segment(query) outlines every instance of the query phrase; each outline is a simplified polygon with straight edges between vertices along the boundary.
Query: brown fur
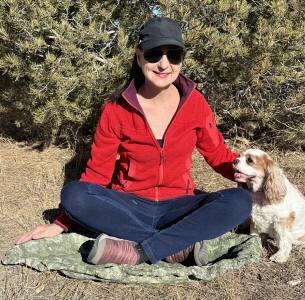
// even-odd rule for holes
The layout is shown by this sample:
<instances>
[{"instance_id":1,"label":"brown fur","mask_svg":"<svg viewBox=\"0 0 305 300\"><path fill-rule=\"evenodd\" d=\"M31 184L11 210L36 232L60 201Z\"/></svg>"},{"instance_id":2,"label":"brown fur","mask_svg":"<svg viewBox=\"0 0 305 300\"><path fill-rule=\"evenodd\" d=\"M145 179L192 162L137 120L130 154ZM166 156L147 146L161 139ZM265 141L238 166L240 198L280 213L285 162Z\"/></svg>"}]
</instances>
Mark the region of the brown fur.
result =
<instances>
[{"instance_id":1,"label":"brown fur","mask_svg":"<svg viewBox=\"0 0 305 300\"><path fill-rule=\"evenodd\" d=\"M284 198L287 192L285 182L283 177L280 173L280 169L276 166L276 164L265 155L264 157L266 165L265 171L266 169L265 177L266 179L264 185L264 191L266 199L270 204L275 204L281 202Z\"/></svg>"},{"instance_id":2,"label":"brown fur","mask_svg":"<svg viewBox=\"0 0 305 300\"><path fill-rule=\"evenodd\" d=\"M249 163L247 160L247 164L251 165L249 166L253 166L258 170L262 172L260 173L264 173L266 162L267 157L266 155L262 157L248 154L246 157L246 159L251 158L253 161L253 163Z\"/></svg>"},{"instance_id":3,"label":"brown fur","mask_svg":"<svg viewBox=\"0 0 305 300\"><path fill-rule=\"evenodd\" d=\"M296 240L300 241L304 241L305 243L305 235L304 235L300 237Z\"/></svg>"},{"instance_id":4,"label":"brown fur","mask_svg":"<svg viewBox=\"0 0 305 300\"><path fill-rule=\"evenodd\" d=\"M293 223L295 219L295 213L293 210L289 215L288 217L284 218L280 218L279 221L279 225L288 230L291 232L292 230Z\"/></svg>"}]
</instances>

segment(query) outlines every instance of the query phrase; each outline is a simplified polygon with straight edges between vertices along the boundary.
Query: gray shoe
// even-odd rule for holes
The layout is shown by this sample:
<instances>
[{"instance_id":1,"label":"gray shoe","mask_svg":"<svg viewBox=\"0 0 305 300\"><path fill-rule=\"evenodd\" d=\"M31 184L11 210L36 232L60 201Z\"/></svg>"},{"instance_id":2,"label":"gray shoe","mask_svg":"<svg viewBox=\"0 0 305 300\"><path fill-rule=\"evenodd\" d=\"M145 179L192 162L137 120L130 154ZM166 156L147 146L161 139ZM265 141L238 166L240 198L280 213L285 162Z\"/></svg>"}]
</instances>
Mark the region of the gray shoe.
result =
<instances>
[{"instance_id":1,"label":"gray shoe","mask_svg":"<svg viewBox=\"0 0 305 300\"><path fill-rule=\"evenodd\" d=\"M199 241L201 242L196 242L194 248L194 259L197 266L203 266L208 264L209 262L209 260L207 248L205 244L205 241Z\"/></svg>"},{"instance_id":2,"label":"gray shoe","mask_svg":"<svg viewBox=\"0 0 305 300\"><path fill-rule=\"evenodd\" d=\"M214 262L221 257L228 254L229 246L224 240L225 235L209 240L205 240L201 241L195 243L194 252L194 259L197 266L202 266L210 264Z\"/></svg>"}]
</instances>

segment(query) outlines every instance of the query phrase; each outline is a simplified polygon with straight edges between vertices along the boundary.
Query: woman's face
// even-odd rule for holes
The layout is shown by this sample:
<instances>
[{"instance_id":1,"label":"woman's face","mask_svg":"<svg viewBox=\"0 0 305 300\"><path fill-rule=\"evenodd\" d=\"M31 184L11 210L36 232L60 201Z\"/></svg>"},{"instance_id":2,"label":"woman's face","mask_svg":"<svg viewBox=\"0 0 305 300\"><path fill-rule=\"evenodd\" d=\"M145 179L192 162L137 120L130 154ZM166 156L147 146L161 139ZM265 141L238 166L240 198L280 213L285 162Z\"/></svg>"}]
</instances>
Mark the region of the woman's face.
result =
<instances>
[{"instance_id":1,"label":"woman's face","mask_svg":"<svg viewBox=\"0 0 305 300\"><path fill-rule=\"evenodd\" d=\"M168 57L180 55L174 52L177 51L181 53L182 49L169 45L165 45L167 46L162 46L149 50L144 54L141 50L137 49L136 51L137 57L137 62L143 73L145 77L145 84L156 88L162 89L166 88L174 82L178 76L181 69L182 63L175 60L173 64L171 58L170 61ZM148 59L149 61L146 60L145 57L149 53L154 59ZM163 52L159 60L158 58L159 56L155 53L160 53L160 49ZM152 61L158 60L155 62L148 62L152 60ZM167 51L172 51L170 52L167 55Z\"/></svg>"}]
</instances>

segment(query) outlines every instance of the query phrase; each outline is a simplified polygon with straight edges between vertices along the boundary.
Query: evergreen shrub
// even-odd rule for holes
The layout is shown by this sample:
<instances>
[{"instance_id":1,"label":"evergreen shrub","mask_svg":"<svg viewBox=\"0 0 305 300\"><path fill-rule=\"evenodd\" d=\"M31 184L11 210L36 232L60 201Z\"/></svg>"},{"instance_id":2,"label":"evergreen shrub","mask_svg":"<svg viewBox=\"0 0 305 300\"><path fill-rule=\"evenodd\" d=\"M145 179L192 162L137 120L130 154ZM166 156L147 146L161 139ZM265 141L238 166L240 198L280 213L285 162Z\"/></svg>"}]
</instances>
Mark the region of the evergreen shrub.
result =
<instances>
[{"instance_id":1,"label":"evergreen shrub","mask_svg":"<svg viewBox=\"0 0 305 300\"><path fill-rule=\"evenodd\" d=\"M216 114L221 131L229 137L243 137L256 142L267 142L279 147L305 148L305 107L304 90L305 72L304 65L305 49L304 45L305 19L305 7L302 1L293 0L289 1L283 0L255 0L189 1L185 5L183 0L165 0L160 7L164 15L174 17L180 21L184 28L185 36L190 52L189 59L185 65L185 72L198 83L199 88L207 98Z\"/></svg>"},{"instance_id":2,"label":"evergreen shrub","mask_svg":"<svg viewBox=\"0 0 305 300\"><path fill-rule=\"evenodd\" d=\"M85 133L92 132L99 116L101 106L110 94L124 83L134 54L139 26L154 14L175 18L181 25L188 51L182 71L196 82L214 111L221 131L228 137L245 137L253 141L267 141L281 146L304 147L305 143L304 58L305 6L298 0L247 0L217 0L213 1L181 0L148 1L132 0L1 0L0 8L0 123L3 128L10 119L14 129L32 138L40 139L47 144L61 140L71 143Z\"/></svg>"},{"instance_id":3,"label":"evergreen shrub","mask_svg":"<svg viewBox=\"0 0 305 300\"><path fill-rule=\"evenodd\" d=\"M127 77L127 70L135 50L129 45L135 43L135 37L129 39L130 32L136 32L138 28L146 19L151 11L148 1L132 1L62 0L2 0L0 5L0 119L3 127L8 119L13 120L13 129L23 132L23 137L40 139L47 144L61 140L69 143L76 142L82 133L92 130L96 123L100 112L101 105L109 95L121 85L123 78ZM135 11L137 18L133 18Z\"/></svg>"}]
</instances>

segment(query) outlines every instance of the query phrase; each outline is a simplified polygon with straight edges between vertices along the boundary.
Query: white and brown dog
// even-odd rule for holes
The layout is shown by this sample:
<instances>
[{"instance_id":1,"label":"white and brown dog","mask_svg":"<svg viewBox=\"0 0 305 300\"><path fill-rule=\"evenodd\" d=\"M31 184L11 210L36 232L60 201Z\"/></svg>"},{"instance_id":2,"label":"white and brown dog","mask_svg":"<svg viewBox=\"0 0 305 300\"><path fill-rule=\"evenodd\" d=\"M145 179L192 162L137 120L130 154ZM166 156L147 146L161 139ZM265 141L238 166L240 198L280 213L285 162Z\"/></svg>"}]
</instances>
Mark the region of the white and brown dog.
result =
<instances>
[{"instance_id":1,"label":"white and brown dog","mask_svg":"<svg viewBox=\"0 0 305 300\"><path fill-rule=\"evenodd\" d=\"M301 192L290 182L268 154L260 150L254 149L249 149L244 152L234 161L233 166L235 170L235 180L243 187L250 191L253 201L253 207L250 218L250 234L258 234L265 233L276 240L278 251L270 257L271 260L279 263L286 262L292 249L292 244L299 244L305 242L305 199Z\"/></svg>"}]
</instances>

